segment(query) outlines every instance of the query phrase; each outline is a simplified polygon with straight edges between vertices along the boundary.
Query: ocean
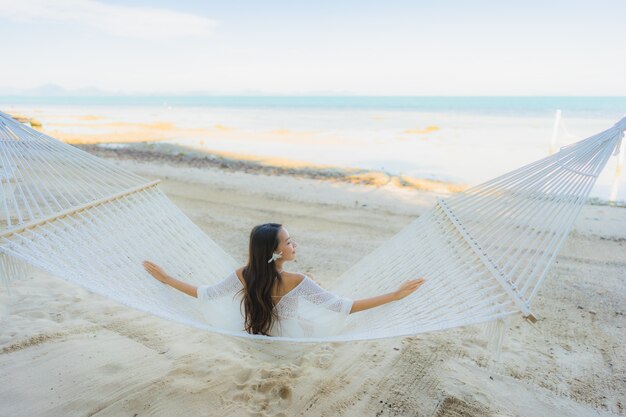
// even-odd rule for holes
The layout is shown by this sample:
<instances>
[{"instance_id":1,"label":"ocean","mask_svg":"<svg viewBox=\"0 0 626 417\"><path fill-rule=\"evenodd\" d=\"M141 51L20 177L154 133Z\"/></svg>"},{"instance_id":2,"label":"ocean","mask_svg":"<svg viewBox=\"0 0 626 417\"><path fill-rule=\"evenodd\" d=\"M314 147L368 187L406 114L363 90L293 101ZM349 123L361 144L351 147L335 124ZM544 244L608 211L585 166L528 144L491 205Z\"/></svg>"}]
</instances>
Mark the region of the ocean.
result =
<instances>
[{"instance_id":1,"label":"ocean","mask_svg":"<svg viewBox=\"0 0 626 417\"><path fill-rule=\"evenodd\" d=\"M565 112L583 116L616 118L622 116L626 110L626 97L508 97L504 96L484 97L426 96L422 97L400 96L211 96L191 95L173 96L153 95L120 95L116 96L103 95L99 96L0 96L0 105L35 105L90 106L144 106L228 108L347 110L368 110L469 113L480 114L527 115L542 115L560 109Z\"/></svg>"}]
</instances>

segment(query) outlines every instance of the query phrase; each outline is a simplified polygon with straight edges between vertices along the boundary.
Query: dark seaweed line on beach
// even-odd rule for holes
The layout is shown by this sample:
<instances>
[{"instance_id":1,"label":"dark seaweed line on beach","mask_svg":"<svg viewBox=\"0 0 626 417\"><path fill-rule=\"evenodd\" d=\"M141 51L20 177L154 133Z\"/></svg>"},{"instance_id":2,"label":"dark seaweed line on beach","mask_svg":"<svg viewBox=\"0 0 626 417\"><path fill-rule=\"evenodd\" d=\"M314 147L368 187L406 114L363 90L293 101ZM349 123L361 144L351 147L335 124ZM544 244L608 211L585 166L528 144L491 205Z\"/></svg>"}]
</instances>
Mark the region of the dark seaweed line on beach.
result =
<instances>
[{"instance_id":1,"label":"dark seaweed line on beach","mask_svg":"<svg viewBox=\"0 0 626 417\"><path fill-rule=\"evenodd\" d=\"M129 146L120 148L109 148L98 145L84 144L77 144L76 147L98 157L126 159L155 162L160 162L183 166L201 168L216 168L226 171L269 175L274 176L279 175L322 180L331 180L368 185L379 185L379 179L372 175L374 171L354 169L350 170L308 167L296 168L289 168L229 158L214 154L199 155L182 152L172 153L142 148L134 148ZM417 189L421 188L408 183L401 178L385 172L381 172L391 180L396 177L402 186Z\"/></svg>"},{"instance_id":2,"label":"dark seaweed line on beach","mask_svg":"<svg viewBox=\"0 0 626 417\"><path fill-rule=\"evenodd\" d=\"M106 147L107 144L75 144L77 148L99 157L124 159L166 163L174 165L199 168L215 168L232 172L241 172L274 176L287 176L320 180L340 181L348 183L372 186L383 186L393 181L399 186L417 190L433 190L429 187L407 181L401 176L395 175L382 171L375 171L363 169L352 169L308 167L296 168L278 166L230 158L215 154L208 153L201 155L196 153L176 152L169 152L161 150L150 149L143 144L139 144L117 148ZM626 208L626 203L621 201L611 202L595 198L588 198L586 204L598 206L609 206ZM439 184L446 188L451 184L435 180L425 179L424 184ZM381 183L381 176L387 177L385 181Z\"/></svg>"}]
</instances>

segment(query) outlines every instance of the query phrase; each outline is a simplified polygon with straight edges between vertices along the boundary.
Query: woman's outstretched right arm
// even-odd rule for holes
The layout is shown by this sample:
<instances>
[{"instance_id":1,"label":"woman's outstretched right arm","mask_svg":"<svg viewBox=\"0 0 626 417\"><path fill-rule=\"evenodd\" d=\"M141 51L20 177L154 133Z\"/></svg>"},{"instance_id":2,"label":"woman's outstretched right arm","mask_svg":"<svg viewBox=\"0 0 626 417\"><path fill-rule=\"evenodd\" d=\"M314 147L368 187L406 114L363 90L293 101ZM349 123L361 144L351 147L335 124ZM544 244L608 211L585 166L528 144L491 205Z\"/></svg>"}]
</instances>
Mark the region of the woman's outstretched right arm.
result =
<instances>
[{"instance_id":1,"label":"woman's outstretched right arm","mask_svg":"<svg viewBox=\"0 0 626 417\"><path fill-rule=\"evenodd\" d=\"M364 299L356 300L353 303L350 313L354 313L383 305L393 301L396 301L404 298L412 293L420 287L424 282L423 277L418 279L404 282L396 291L378 296Z\"/></svg>"},{"instance_id":2,"label":"woman's outstretched right arm","mask_svg":"<svg viewBox=\"0 0 626 417\"><path fill-rule=\"evenodd\" d=\"M149 261L144 261L143 264L144 268L155 278L163 283L168 285L184 293L193 297L198 297L197 292L197 287L195 286L176 279L170 276L161 268L157 265Z\"/></svg>"}]
</instances>

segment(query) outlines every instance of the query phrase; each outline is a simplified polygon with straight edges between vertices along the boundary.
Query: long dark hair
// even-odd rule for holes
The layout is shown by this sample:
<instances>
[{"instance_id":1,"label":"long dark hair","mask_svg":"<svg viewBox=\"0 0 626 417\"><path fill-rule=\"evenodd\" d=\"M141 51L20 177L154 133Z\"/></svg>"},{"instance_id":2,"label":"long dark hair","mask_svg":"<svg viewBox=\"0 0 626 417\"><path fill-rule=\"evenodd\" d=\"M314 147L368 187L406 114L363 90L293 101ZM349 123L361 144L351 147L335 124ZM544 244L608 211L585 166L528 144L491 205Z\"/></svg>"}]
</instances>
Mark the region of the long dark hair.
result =
<instances>
[{"instance_id":1,"label":"long dark hair","mask_svg":"<svg viewBox=\"0 0 626 417\"><path fill-rule=\"evenodd\" d=\"M245 329L248 333L255 334L268 335L276 316L273 308L272 291L275 285L281 285L281 275L277 270L274 261L268 263L279 244L278 233L282 225L275 223L267 223L253 227L250 235L248 264L244 267L242 274L246 285L242 299L245 316Z\"/></svg>"}]
</instances>

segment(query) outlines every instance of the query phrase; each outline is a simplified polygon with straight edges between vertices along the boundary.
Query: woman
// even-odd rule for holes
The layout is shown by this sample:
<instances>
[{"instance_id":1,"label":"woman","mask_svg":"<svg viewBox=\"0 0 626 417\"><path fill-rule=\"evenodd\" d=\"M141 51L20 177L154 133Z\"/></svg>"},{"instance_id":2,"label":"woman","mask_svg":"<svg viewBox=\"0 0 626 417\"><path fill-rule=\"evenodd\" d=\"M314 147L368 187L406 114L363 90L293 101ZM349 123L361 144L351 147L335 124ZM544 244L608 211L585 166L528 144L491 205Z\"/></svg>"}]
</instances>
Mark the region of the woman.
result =
<instances>
[{"instance_id":1,"label":"woman","mask_svg":"<svg viewBox=\"0 0 626 417\"><path fill-rule=\"evenodd\" d=\"M404 282L396 291L370 298L354 300L339 297L323 289L306 275L284 271L284 263L295 259L297 245L283 225L274 223L267 223L253 227L250 235L248 264L234 271L231 275L216 285L198 287L178 280L168 275L163 269L151 262L145 260L143 266L156 279L189 295L205 301L218 302L226 300L233 301L235 293L241 295L241 300L236 304L243 305L243 313L237 313L243 321L234 324L235 328L254 334L291 337L321 336L336 333L341 327L345 318L350 314L369 309L402 299L412 293L424 283L423 278ZM215 312L224 312L223 304Z\"/></svg>"}]
</instances>

